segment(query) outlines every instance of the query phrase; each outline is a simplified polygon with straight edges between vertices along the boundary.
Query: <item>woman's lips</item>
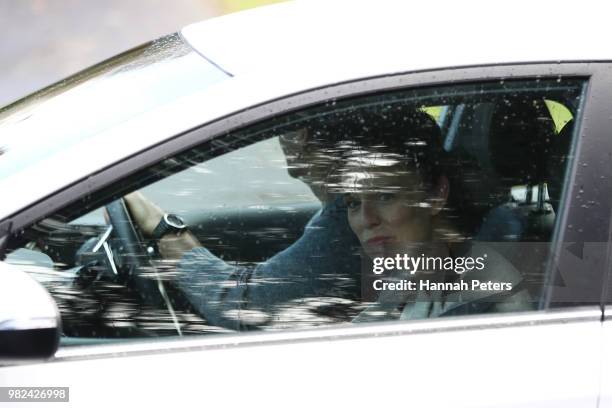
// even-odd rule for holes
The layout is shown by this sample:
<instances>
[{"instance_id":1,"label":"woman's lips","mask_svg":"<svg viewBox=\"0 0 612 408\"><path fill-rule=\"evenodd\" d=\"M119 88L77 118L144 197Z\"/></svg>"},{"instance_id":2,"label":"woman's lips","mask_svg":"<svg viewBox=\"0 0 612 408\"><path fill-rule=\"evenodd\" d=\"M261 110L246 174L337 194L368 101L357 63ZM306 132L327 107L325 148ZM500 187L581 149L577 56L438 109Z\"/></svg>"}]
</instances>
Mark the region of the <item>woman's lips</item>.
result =
<instances>
[{"instance_id":1,"label":"woman's lips","mask_svg":"<svg viewBox=\"0 0 612 408\"><path fill-rule=\"evenodd\" d=\"M392 237L386 236L376 236L371 238L366 241L366 245L371 246L383 245L388 243L388 242L392 241Z\"/></svg>"},{"instance_id":2,"label":"woman's lips","mask_svg":"<svg viewBox=\"0 0 612 408\"><path fill-rule=\"evenodd\" d=\"M386 254L392 250L390 248L393 241L393 237L389 236L384 236L375 236L367 240L363 246L366 253L369 256L373 258L383 256L387 256Z\"/></svg>"}]
</instances>

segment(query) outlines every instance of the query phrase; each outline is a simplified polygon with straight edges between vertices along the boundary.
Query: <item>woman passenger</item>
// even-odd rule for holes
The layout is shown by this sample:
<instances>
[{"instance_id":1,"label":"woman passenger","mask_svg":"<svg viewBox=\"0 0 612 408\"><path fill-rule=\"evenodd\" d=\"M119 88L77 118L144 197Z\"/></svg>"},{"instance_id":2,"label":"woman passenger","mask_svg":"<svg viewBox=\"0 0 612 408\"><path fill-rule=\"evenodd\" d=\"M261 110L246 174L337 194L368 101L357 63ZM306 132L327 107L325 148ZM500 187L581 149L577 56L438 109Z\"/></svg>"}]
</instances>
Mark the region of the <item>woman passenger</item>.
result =
<instances>
[{"instance_id":1,"label":"woman passenger","mask_svg":"<svg viewBox=\"0 0 612 408\"><path fill-rule=\"evenodd\" d=\"M330 191L344 194L349 226L359 241L362 254L368 266L367 275L374 260L403 258L440 259L433 268L424 268L424 263L415 271L404 263L370 279L364 279L365 285L371 285L375 279L390 282L414 282L411 290L378 290L375 303L363 311L354 321L398 319L417 319L447 315L527 310L532 307L530 296L521 286L522 276L504 257L483 243L473 242L462 232L461 213L455 204L457 193L452 187L449 175L456 173L442 147L440 129L429 115L419 110L405 109L400 112L359 112L360 118L352 118L352 123L361 125L343 124L343 131L348 137L338 143L338 149L343 155L342 165L334 171L329 180ZM472 269L460 267L469 258L480 260L479 270L473 262L468 262ZM363 287L361 291L365 293L372 287Z\"/></svg>"}]
</instances>

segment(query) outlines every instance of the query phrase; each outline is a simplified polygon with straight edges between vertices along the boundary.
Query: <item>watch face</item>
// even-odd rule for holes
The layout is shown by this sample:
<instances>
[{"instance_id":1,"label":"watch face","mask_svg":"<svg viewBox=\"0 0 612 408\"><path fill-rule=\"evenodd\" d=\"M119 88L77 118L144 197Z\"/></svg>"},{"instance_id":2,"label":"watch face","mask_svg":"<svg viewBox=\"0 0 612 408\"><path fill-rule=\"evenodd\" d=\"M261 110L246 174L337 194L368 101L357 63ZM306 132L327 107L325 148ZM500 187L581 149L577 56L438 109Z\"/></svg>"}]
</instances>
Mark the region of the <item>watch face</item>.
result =
<instances>
[{"instance_id":1,"label":"watch face","mask_svg":"<svg viewBox=\"0 0 612 408\"><path fill-rule=\"evenodd\" d=\"M167 224L175 228L181 229L186 227L186 225L182 218L174 214L167 214L165 218Z\"/></svg>"}]
</instances>

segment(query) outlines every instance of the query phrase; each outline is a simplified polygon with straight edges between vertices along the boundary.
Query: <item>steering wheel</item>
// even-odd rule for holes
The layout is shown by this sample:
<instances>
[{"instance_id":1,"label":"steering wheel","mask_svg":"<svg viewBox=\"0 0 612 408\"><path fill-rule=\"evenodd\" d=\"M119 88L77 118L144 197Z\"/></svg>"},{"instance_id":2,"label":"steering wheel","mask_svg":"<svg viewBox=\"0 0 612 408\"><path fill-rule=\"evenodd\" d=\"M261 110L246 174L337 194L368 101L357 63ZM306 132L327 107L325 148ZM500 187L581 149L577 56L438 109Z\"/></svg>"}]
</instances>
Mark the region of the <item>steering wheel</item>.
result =
<instances>
[{"instance_id":1,"label":"steering wheel","mask_svg":"<svg viewBox=\"0 0 612 408\"><path fill-rule=\"evenodd\" d=\"M135 289L145 303L154 306L171 308L170 303L163 284L157 273L151 257L144 246L139 233L135 228L123 197L105 206L112 228L113 242L113 252L117 252L122 261L122 264L127 266L125 274L129 285Z\"/></svg>"}]
</instances>

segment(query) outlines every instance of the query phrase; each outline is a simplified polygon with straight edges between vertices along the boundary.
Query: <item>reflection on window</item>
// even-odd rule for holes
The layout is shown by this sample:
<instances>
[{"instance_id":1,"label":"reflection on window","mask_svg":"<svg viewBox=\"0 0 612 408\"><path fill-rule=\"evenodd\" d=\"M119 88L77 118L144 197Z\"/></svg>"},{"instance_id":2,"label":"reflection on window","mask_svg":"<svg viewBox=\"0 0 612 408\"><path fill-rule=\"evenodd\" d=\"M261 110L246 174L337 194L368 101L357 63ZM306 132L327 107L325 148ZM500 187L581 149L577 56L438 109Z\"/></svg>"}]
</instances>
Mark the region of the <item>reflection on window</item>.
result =
<instances>
[{"instance_id":1,"label":"reflection on window","mask_svg":"<svg viewBox=\"0 0 612 408\"><path fill-rule=\"evenodd\" d=\"M121 123L228 78L225 74L193 51L176 33L144 45L100 64L0 110L0 150L4 152L0 165L0 180L96 136Z\"/></svg>"},{"instance_id":2,"label":"reflection on window","mask_svg":"<svg viewBox=\"0 0 612 408\"><path fill-rule=\"evenodd\" d=\"M563 206L561 202L585 82L557 79L460 85L399 91L326 103L227 134L161 162L71 206L32 226L13 241L9 261L32 273L50 290L60 306L67 343L86 338L96 339L198 334L230 331L294 329L332 324L405 320L541 309L548 262ZM169 213L182 218L188 229L163 223L162 216Z\"/></svg>"}]
</instances>

